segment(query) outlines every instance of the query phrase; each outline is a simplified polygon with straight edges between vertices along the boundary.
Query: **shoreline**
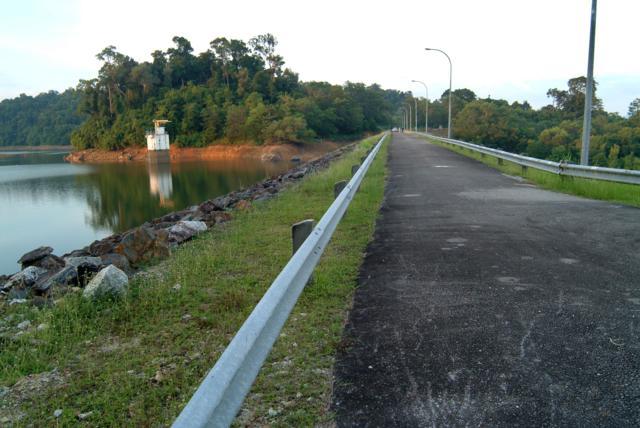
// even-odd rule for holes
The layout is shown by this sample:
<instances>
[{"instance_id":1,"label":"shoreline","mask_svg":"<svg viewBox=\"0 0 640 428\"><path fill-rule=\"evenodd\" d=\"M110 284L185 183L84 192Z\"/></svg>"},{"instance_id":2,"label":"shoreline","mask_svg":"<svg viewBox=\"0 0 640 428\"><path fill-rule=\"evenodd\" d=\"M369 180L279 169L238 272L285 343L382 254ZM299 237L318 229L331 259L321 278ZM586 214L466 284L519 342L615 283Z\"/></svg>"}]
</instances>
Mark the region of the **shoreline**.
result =
<instances>
[{"instance_id":1,"label":"shoreline","mask_svg":"<svg viewBox=\"0 0 640 428\"><path fill-rule=\"evenodd\" d=\"M329 141L324 141L319 143L307 144L301 144L253 145L249 144L233 145L213 145L201 148L183 147L172 146L169 152L171 161L215 160L236 159L256 159L264 161L289 161L295 158L302 162L308 162L350 143L340 143ZM121 163L146 161L148 150L142 147L132 147L114 151L99 149L89 149L72 152L65 157L65 161L73 164L92 163Z\"/></svg>"},{"instance_id":2,"label":"shoreline","mask_svg":"<svg viewBox=\"0 0 640 428\"><path fill-rule=\"evenodd\" d=\"M0 146L0 155L2 152L17 151L30 151L34 152L56 150L60 150L72 152L73 148L71 145L46 145L44 146Z\"/></svg>"}]
</instances>

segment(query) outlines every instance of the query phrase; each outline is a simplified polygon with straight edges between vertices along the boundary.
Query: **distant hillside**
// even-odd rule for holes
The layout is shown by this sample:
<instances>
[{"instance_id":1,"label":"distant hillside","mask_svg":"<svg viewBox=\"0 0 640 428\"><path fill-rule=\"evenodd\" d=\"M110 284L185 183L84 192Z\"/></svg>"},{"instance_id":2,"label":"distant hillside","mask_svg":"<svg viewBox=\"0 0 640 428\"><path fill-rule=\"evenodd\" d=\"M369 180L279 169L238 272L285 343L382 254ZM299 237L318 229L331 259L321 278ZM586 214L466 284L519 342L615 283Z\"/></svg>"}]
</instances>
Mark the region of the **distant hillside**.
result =
<instances>
[{"instance_id":1,"label":"distant hillside","mask_svg":"<svg viewBox=\"0 0 640 428\"><path fill-rule=\"evenodd\" d=\"M155 118L170 119L167 129L174 145L200 147L216 143L279 143L308 141L318 138L333 138L358 135L390 126L392 114L403 94L397 91L382 90L381 86L347 82L344 86L321 82L300 82L296 73L284 66L284 59L276 53L276 39L269 33L252 38L248 42L220 37L210 41L210 49L194 55L190 42L182 37L173 37L174 46L164 51L157 50L152 53L152 62L139 62L109 46L96 56L103 63L96 78L81 81L78 87L83 93L80 109L90 118L72 134L72 144L77 149L94 148L111 149L144 145L144 132Z\"/></svg>"},{"instance_id":2,"label":"distant hillside","mask_svg":"<svg viewBox=\"0 0 640 428\"><path fill-rule=\"evenodd\" d=\"M32 97L23 94L16 98L0 101L0 146L30 146L53 145L69 145L71 132L83 123L88 116L77 112L81 97L79 92L73 89L69 89L61 93L52 91Z\"/></svg>"}]
</instances>

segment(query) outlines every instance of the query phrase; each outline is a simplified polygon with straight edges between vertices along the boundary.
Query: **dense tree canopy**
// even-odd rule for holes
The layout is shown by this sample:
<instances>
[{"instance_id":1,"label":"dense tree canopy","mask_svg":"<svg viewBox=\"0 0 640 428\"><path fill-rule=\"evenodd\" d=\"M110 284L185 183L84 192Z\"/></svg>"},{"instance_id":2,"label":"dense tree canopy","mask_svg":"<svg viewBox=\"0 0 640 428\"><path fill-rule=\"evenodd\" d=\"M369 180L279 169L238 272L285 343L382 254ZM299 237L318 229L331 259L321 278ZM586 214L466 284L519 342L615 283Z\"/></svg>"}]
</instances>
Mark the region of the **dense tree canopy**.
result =
<instances>
[{"instance_id":1,"label":"dense tree canopy","mask_svg":"<svg viewBox=\"0 0 640 428\"><path fill-rule=\"evenodd\" d=\"M472 101L466 104L455 117L453 129L456 137L488 146L550 160L577 162L580 156L586 82L584 76L568 80L568 90L550 89L546 94L553 99L553 104L534 111L528 104L513 103L509 105L508 101L487 99ZM624 118L617 114L605 112L602 108L602 102L596 97L594 90L594 95L590 152L590 163L594 165L631 169L640 169L640 99L634 100L629 107L629 118Z\"/></svg>"},{"instance_id":2,"label":"dense tree canopy","mask_svg":"<svg viewBox=\"0 0 640 428\"><path fill-rule=\"evenodd\" d=\"M196 55L189 41L183 37L173 37L174 46L164 51L153 51L152 62L139 63L110 46L97 55L102 64L97 78L81 81L78 88L83 95L80 110L90 118L72 134L72 143L78 149L93 147L111 149L144 144L144 131L155 117L171 120L167 127L173 142L181 146L202 146L218 142L228 143L249 142L256 144L306 141L311 139L355 135L387 127L391 120L392 105L390 99L396 91L386 91L375 85L368 86L349 82L343 86L319 82L300 83L297 74L285 67L283 58L276 53L277 40L271 35L265 34L253 38L247 42L220 37L210 41L210 49Z\"/></svg>"},{"instance_id":3,"label":"dense tree canopy","mask_svg":"<svg viewBox=\"0 0 640 428\"><path fill-rule=\"evenodd\" d=\"M77 113L77 108L81 95L76 91L71 89L61 93L52 91L32 97L23 94L13 99L6 99L0 102L0 146L29 146L52 145L69 145L70 134L75 129L85 120L86 116Z\"/></svg>"}]
</instances>

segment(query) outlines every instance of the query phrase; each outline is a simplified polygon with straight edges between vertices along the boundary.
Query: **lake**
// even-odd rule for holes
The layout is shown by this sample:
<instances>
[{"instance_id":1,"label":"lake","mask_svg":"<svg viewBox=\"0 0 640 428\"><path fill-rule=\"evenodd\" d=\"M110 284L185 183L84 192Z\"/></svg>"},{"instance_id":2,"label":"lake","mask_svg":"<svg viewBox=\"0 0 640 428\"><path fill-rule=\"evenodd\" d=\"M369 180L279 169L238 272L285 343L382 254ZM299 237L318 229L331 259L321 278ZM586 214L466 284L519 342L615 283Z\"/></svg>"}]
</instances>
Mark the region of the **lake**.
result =
<instances>
[{"instance_id":1,"label":"lake","mask_svg":"<svg viewBox=\"0 0 640 428\"><path fill-rule=\"evenodd\" d=\"M294 166L287 162L274 163L248 159L162 163L92 164L82 165L65 163L63 159L67 153L60 151L0 151L0 275L19 271L18 258L26 252L43 245L53 247L57 256L85 246L97 239L138 226L146 221L256 183L267 177L279 174Z\"/></svg>"}]
</instances>

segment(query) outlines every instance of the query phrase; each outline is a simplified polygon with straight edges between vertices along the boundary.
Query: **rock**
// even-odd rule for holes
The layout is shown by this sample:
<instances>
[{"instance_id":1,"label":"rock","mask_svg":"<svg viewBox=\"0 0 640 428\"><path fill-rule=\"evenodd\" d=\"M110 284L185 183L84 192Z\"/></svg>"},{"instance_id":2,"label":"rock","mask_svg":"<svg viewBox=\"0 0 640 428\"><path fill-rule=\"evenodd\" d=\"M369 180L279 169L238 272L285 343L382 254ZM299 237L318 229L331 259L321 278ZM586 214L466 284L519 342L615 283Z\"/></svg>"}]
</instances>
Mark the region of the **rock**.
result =
<instances>
[{"instance_id":1,"label":"rock","mask_svg":"<svg viewBox=\"0 0 640 428\"><path fill-rule=\"evenodd\" d=\"M42 331L47 329L48 328L48 324L44 323L42 323L38 325L36 329L39 331Z\"/></svg>"},{"instance_id":2,"label":"rock","mask_svg":"<svg viewBox=\"0 0 640 428\"><path fill-rule=\"evenodd\" d=\"M17 325L17 329L21 330L25 330L29 328L31 326L31 322L30 320L26 320L21 322Z\"/></svg>"},{"instance_id":3,"label":"rock","mask_svg":"<svg viewBox=\"0 0 640 428\"><path fill-rule=\"evenodd\" d=\"M86 256L84 257L68 257L64 259L68 266L71 266L75 268L77 272L77 279L78 285L82 286L86 285L90 278L100 270L102 266L102 259L99 257Z\"/></svg>"},{"instance_id":4,"label":"rock","mask_svg":"<svg viewBox=\"0 0 640 428\"><path fill-rule=\"evenodd\" d=\"M85 420L92 416L93 412L94 411L88 411L90 412L80 413L77 415L77 419L79 420Z\"/></svg>"},{"instance_id":5,"label":"rock","mask_svg":"<svg viewBox=\"0 0 640 428\"><path fill-rule=\"evenodd\" d=\"M56 255L51 254L33 262L30 266L36 266L54 272L62 268L65 264L64 260Z\"/></svg>"},{"instance_id":6,"label":"rock","mask_svg":"<svg viewBox=\"0 0 640 428\"><path fill-rule=\"evenodd\" d=\"M184 321L188 321L192 319L192 315L191 315L187 313L188 314L185 314L180 318Z\"/></svg>"},{"instance_id":7,"label":"rock","mask_svg":"<svg viewBox=\"0 0 640 428\"><path fill-rule=\"evenodd\" d=\"M85 288L83 292L83 297L90 299L95 299L104 296L118 297L125 294L128 284L128 278L125 273L113 265L109 265L100 271L89 283Z\"/></svg>"},{"instance_id":8,"label":"rock","mask_svg":"<svg viewBox=\"0 0 640 428\"><path fill-rule=\"evenodd\" d=\"M294 179L299 179L303 177L304 177L307 172L307 170L308 169L304 168L291 174L291 178Z\"/></svg>"},{"instance_id":9,"label":"rock","mask_svg":"<svg viewBox=\"0 0 640 428\"><path fill-rule=\"evenodd\" d=\"M68 257L79 257L90 256L89 247L85 247L85 248L77 250L74 250L69 253L64 255L63 258Z\"/></svg>"},{"instance_id":10,"label":"rock","mask_svg":"<svg viewBox=\"0 0 640 428\"><path fill-rule=\"evenodd\" d=\"M215 224L220 224L231 220L232 219L232 215L230 213L226 212L216 212L213 217L215 221Z\"/></svg>"},{"instance_id":11,"label":"rock","mask_svg":"<svg viewBox=\"0 0 640 428\"><path fill-rule=\"evenodd\" d=\"M215 210L222 211L229 207L233 202L235 202L232 197L228 196L223 196L215 198L212 202L211 200L211 202Z\"/></svg>"},{"instance_id":12,"label":"rock","mask_svg":"<svg viewBox=\"0 0 640 428\"><path fill-rule=\"evenodd\" d=\"M132 272L130 264L127 258L120 254L114 253L110 253L101 256L102 266L114 265L126 273Z\"/></svg>"},{"instance_id":13,"label":"rock","mask_svg":"<svg viewBox=\"0 0 640 428\"><path fill-rule=\"evenodd\" d=\"M52 286L57 285L78 285L78 272L75 266L71 265L68 265L58 272L42 281L38 281L33 287L34 292L37 294L41 294L45 293L50 290Z\"/></svg>"},{"instance_id":14,"label":"rock","mask_svg":"<svg viewBox=\"0 0 640 428\"><path fill-rule=\"evenodd\" d=\"M21 264L23 269L31 265L35 262L43 258L52 253L53 249L54 248L43 246L28 252L23 255L18 261L19 264Z\"/></svg>"},{"instance_id":15,"label":"rock","mask_svg":"<svg viewBox=\"0 0 640 428\"><path fill-rule=\"evenodd\" d=\"M169 240L168 242L169 234L166 230L161 230L155 231L150 228L139 227L125 234L120 242L115 248L114 252L122 255L126 257L130 263L134 265L138 263L160 258L165 258L170 255Z\"/></svg>"},{"instance_id":16,"label":"rock","mask_svg":"<svg viewBox=\"0 0 640 428\"><path fill-rule=\"evenodd\" d=\"M93 256L82 256L80 257L65 257L64 260L67 265L72 266L77 268L81 266L90 267L94 268L99 269L102 263L101 257Z\"/></svg>"},{"instance_id":17,"label":"rock","mask_svg":"<svg viewBox=\"0 0 640 428\"><path fill-rule=\"evenodd\" d=\"M11 306L17 304L22 304L27 302L28 301L24 298L20 298L22 299L13 299L9 301L9 305Z\"/></svg>"},{"instance_id":18,"label":"rock","mask_svg":"<svg viewBox=\"0 0 640 428\"><path fill-rule=\"evenodd\" d=\"M132 263L136 263L137 261L141 260L146 248L149 247L155 238L155 233L147 228L137 228L124 235L122 240L115 249L115 252L124 256Z\"/></svg>"},{"instance_id":19,"label":"rock","mask_svg":"<svg viewBox=\"0 0 640 428\"><path fill-rule=\"evenodd\" d=\"M119 241L117 237L112 236L99 241L94 241L89 247L89 252L91 256L98 257L104 254L114 252L114 248Z\"/></svg>"},{"instance_id":20,"label":"rock","mask_svg":"<svg viewBox=\"0 0 640 428\"><path fill-rule=\"evenodd\" d=\"M294 156L290 158L291 162L293 162L297 163L301 162L301 158L298 156Z\"/></svg>"},{"instance_id":21,"label":"rock","mask_svg":"<svg viewBox=\"0 0 640 428\"><path fill-rule=\"evenodd\" d=\"M177 283L173 286L172 285L172 290L177 291L179 291L181 288L181 284Z\"/></svg>"},{"instance_id":22,"label":"rock","mask_svg":"<svg viewBox=\"0 0 640 428\"><path fill-rule=\"evenodd\" d=\"M28 288L35 284L38 279L43 275L47 273L46 270L36 266L30 266L17 273L10 277L8 281L3 285L2 290L7 291L15 287L19 287Z\"/></svg>"},{"instance_id":23,"label":"rock","mask_svg":"<svg viewBox=\"0 0 640 428\"><path fill-rule=\"evenodd\" d=\"M245 200L240 200L234 205L234 209L241 211L245 211L251 209L252 205L249 201Z\"/></svg>"},{"instance_id":24,"label":"rock","mask_svg":"<svg viewBox=\"0 0 640 428\"><path fill-rule=\"evenodd\" d=\"M56 409L53 414L53 415L55 418L59 418L62 415L63 411L62 409Z\"/></svg>"},{"instance_id":25,"label":"rock","mask_svg":"<svg viewBox=\"0 0 640 428\"><path fill-rule=\"evenodd\" d=\"M169 242L181 243L192 238L198 234L202 232L207 230L207 226L204 222L200 221L186 221L182 220L184 221L180 221L173 226L167 229Z\"/></svg>"},{"instance_id":26,"label":"rock","mask_svg":"<svg viewBox=\"0 0 640 428\"><path fill-rule=\"evenodd\" d=\"M202 212L206 214L207 214L217 209L213 201L205 201L204 203L200 204L199 209Z\"/></svg>"}]
</instances>

